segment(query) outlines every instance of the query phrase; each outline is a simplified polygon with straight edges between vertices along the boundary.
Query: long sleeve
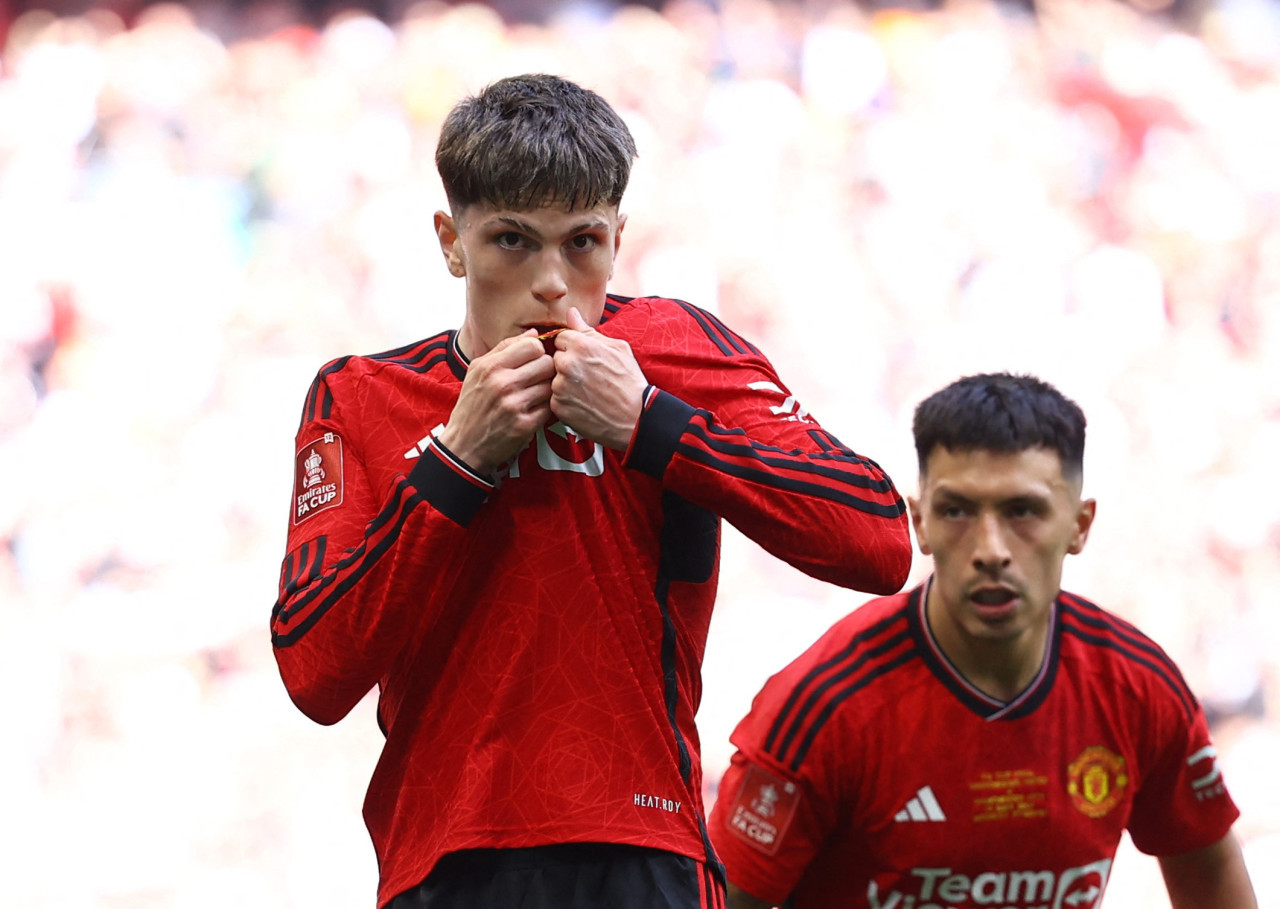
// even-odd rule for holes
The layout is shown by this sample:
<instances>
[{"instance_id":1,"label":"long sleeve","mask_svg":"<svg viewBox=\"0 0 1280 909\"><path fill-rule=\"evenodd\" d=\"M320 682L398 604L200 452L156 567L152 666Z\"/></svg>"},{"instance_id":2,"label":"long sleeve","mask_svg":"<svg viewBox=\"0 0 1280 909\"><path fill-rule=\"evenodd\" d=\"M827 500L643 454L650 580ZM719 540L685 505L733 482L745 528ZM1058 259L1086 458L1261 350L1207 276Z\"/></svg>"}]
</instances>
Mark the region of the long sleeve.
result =
<instances>
[{"instance_id":1,"label":"long sleeve","mask_svg":"<svg viewBox=\"0 0 1280 909\"><path fill-rule=\"evenodd\" d=\"M630 339L651 386L627 460L628 465L661 480L665 488L721 516L768 551L814 577L846 587L877 593L895 593L905 581L910 567L911 551L905 506L892 481L876 463L845 446L803 409L762 353L706 312L678 301L635 301L604 329ZM649 303L648 319L634 317L643 303Z\"/></svg>"},{"instance_id":2,"label":"long sleeve","mask_svg":"<svg viewBox=\"0 0 1280 909\"><path fill-rule=\"evenodd\" d=\"M420 451L385 488L375 488L365 462L366 426L346 417L346 409L367 416L357 394L361 363L342 360L324 367L309 393L297 439L296 470L287 550L271 621L273 647L285 686L297 706L314 720L327 724L340 720L389 671L408 640L431 629L440 616L433 614L434 592L449 572L450 554L466 542L466 526L492 487L475 477L426 436Z\"/></svg>"}]
</instances>

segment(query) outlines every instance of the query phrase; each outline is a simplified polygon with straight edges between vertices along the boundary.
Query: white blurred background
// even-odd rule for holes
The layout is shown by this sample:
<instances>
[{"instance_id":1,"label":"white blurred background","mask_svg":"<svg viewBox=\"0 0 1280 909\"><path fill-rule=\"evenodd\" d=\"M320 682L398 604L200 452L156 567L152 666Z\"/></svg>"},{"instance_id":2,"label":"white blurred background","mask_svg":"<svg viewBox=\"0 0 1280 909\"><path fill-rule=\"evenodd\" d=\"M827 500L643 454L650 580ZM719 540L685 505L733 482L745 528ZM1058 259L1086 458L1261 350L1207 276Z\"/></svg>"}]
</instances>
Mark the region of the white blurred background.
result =
<instances>
[{"instance_id":1,"label":"white blurred background","mask_svg":"<svg viewBox=\"0 0 1280 909\"><path fill-rule=\"evenodd\" d=\"M676 0L659 8L581 4L417 5L372 13L255 2L36 9L0 5L0 710L0 906L22 909L322 909L373 905L376 867L358 809L380 742L369 699L337 727L315 727L289 704L270 655L268 621L284 546L294 429L313 372L331 357L388 349L459 323L463 287L446 274L430 226L443 201L431 158L440 121L454 101L497 77L527 70L561 73L601 92L625 114L640 144L615 292L678 296L711 309L768 352L799 400L844 442L884 464L905 494L916 487L910 411L923 396L965 372L1033 370L1081 402L1090 420L1085 489L1101 503L1090 547L1068 563L1067 586L1137 622L1176 658L1210 712L1262 906L1280 907L1280 614L1280 209L1280 7L1266 0L1130 5L1103 0L1048 0L1032 8L972 0L904 9L848 3ZM701 725L710 800L729 753L727 735L763 680L865 597L812 582L728 531L719 608L708 648ZM1124 847L1106 907L1167 907L1154 862Z\"/></svg>"}]
</instances>

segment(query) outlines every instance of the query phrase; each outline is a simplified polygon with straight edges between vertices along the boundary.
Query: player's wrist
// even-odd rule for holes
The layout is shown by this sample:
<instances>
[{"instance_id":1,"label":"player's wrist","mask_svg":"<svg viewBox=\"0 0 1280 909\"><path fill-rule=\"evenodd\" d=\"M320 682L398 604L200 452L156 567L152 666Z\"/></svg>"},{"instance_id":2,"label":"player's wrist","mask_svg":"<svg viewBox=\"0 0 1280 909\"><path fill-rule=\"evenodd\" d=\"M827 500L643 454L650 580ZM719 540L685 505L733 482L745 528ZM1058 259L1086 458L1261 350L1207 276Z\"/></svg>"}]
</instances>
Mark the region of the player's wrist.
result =
<instances>
[{"instance_id":1,"label":"player's wrist","mask_svg":"<svg viewBox=\"0 0 1280 909\"><path fill-rule=\"evenodd\" d=\"M485 456L481 447L470 444L459 433L453 432L448 425L432 433L433 440L454 460L476 475L485 478L491 478L496 472L498 464Z\"/></svg>"},{"instance_id":2,"label":"player's wrist","mask_svg":"<svg viewBox=\"0 0 1280 909\"><path fill-rule=\"evenodd\" d=\"M625 452L629 451L634 441L644 409L644 405L652 387L643 381L627 398L627 406L618 421L612 447L617 450Z\"/></svg>"}]
</instances>

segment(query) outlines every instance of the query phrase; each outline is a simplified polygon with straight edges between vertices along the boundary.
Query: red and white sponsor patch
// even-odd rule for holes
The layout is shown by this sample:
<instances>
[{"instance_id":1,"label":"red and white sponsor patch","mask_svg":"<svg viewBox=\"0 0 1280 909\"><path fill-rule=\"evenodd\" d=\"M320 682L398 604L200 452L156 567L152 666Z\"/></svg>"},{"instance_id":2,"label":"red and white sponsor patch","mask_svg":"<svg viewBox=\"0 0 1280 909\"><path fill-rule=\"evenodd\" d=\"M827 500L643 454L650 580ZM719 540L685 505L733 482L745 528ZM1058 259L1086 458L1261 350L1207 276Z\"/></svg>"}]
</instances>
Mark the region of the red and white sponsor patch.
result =
<instances>
[{"instance_id":1,"label":"red and white sponsor patch","mask_svg":"<svg viewBox=\"0 0 1280 909\"><path fill-rule=\"evenodd\" d=\"M297 524L327 509L341 504L343 499L343 451L341 438L331 432L326 432L320 437L301 447L296 454L293 517L293 525Z\"/></svg>"},{"instance_id":2,"label":"red and white sponsor patch","mask_svg":"<svg viewBox=\"0 0 1280 909\"><path fill-rule=\"evenodd\" d=\"M775 855L784 835L795 814L801 795L799 788L794 782L782 779L755 765L751 765L725 822L731 831L763 854Z\"/></svg>"}]
</instances>

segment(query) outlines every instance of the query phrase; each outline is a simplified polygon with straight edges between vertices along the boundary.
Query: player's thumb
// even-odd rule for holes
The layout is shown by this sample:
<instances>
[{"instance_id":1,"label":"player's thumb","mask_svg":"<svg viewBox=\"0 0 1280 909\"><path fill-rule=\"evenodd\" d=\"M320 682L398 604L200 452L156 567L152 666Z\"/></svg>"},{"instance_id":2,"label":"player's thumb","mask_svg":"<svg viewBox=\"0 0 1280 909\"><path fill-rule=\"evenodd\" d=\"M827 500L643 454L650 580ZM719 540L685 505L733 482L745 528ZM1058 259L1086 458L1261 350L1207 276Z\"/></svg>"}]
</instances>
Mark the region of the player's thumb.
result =
<instances>
[{"instance_id":1,"label":"player's thumb","mask_svg":"<svg viewBox=\"0 0 1280 909\"><path fill-rule=\"evenodd\" d=\"M567 316L567 327L572 330L582 332L593 331L594 327L587 323L581 314L577 307L570 307Z\"/></svg>"}]
</instances>

